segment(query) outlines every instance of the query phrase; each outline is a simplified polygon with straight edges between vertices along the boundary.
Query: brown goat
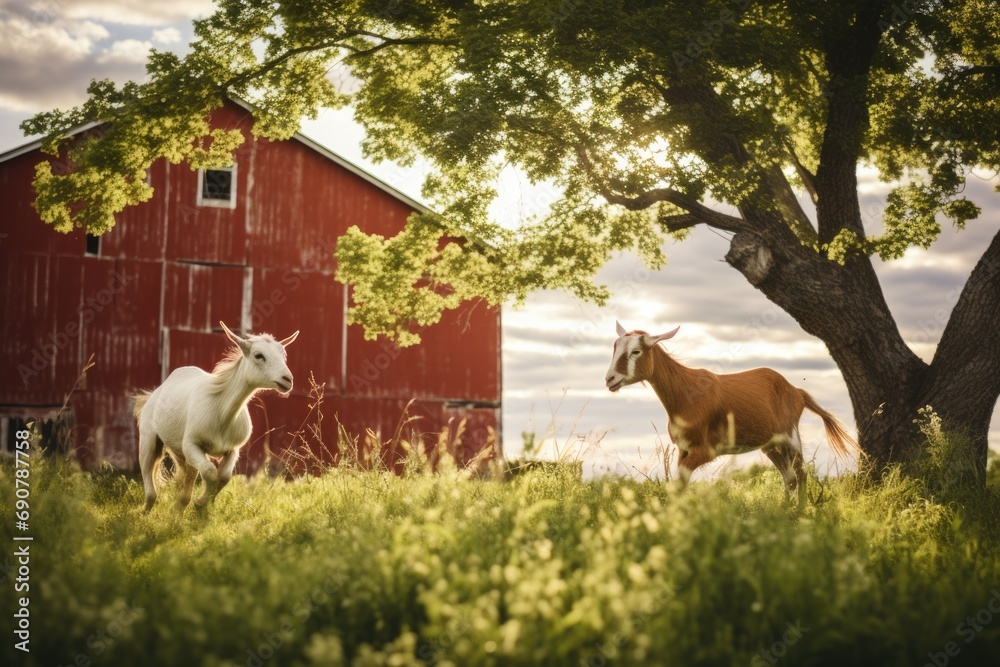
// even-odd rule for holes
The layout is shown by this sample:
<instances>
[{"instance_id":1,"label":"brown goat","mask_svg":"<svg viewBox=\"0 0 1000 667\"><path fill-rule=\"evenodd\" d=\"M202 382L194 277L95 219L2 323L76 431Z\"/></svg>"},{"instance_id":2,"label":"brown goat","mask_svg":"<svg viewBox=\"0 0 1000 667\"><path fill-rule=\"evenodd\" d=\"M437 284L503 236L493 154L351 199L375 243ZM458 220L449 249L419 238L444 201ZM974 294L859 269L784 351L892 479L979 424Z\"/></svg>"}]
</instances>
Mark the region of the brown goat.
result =
<instances>
[{"instance_id":1,"label":"brown goat","mask_svg":"<svg viewBox=\"0 0 1000 667\"><path fill-rule=\"evenodd\" d=\"M695 469L723 454L738 454L761 449L780 471L786 483L786 495L797 487L800 506L805 504L806 479L798 424L805 407L822 418L832 448L840 459L859 448L834 416L819 406L806 391L795 387L772 368L759 368L738 373L718 375L707 370L687 368L673 359L658 343L672 338L680 328L655 336L639 330L628 332L616 322L619 337L615 342L612 361L606 376L606 386L613 393L625 385L649 381L668 414L668 433L680 451L678 474L684 486Z\"/></svg>"}]
</instances>

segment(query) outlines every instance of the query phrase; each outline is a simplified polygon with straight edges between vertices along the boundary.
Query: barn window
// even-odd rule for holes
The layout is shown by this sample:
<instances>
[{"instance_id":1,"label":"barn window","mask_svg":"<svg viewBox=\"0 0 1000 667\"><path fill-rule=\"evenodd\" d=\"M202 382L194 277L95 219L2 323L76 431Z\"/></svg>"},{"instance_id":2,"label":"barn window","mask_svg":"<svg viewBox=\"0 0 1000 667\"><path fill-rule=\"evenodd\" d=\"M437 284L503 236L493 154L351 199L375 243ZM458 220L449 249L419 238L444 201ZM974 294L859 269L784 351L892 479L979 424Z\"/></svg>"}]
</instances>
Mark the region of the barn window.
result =
<instances>
[{"instance_id":1,"label":"barn window","mask_svg":"<svg viewBox=\"0 0 1000 667\"><path fill-rule=\"evenodd\" d=\"M92 255L96 256L100 254L100 237L88 233L86 236L86 248L85 253L88 255Z\"/></svg>"},{"instance_id":2,"label":"barn window","mask_svg":"<svg viewBox=\"0 0 1000 667\"><path fill-rule=\"evenodd\" d=\"M207 169L199 169L199 176L197 196L197 205L204 206L234 209L236 204L237 174L236 165L230 167Z\"/></svg>"},{"instance_id":3,"label":"barn window","mask_svg":"<svg viewBox=\"0 0 1000 667\"><path fill-rule=\"evenodd\" d=\"M0 456L14 456L20 442L25 439L16 437L24 431L30 431L28 441L54 453L66 453L73 450L73 411L50 407L38 408L39 416L30 416L16 409L16 414L8 413L0 417Z\"/></svg>"}]
</instances>

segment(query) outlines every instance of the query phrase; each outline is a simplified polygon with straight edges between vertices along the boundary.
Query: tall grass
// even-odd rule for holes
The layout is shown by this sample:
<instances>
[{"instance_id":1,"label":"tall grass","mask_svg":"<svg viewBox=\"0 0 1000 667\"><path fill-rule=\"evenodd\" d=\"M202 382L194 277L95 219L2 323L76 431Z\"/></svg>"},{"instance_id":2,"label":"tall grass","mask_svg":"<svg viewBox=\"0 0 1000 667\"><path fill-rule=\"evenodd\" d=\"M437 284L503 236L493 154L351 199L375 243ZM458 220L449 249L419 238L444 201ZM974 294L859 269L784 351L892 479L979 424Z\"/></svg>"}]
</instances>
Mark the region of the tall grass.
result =
<instances>
[{"instance_id":1,"label":"tall grass","mask_svg":"<svg viewBox=\"0 0 1000 667\"><path fill-rule=\"evenodd\" d=\"M236 477L206 512L176 513L168 490L150 515L141 514L142 485L113 471L85 474L59 460L34 457L32 461L30 596L31 653L16 651L9 633L0 650L3 665L596 665L841 665L921 665L942 659L956 664L995 665L1000 657L1000 616L988 607L1000 608L1000 494L995 486L954 495L934 483L931 463L924 477L891 472L879 483L853 476L811 482L813 502L802 512L785 503L778 473L758 468L717 482L695 484L682 494L663 482L614 478L583 480L565 468L536 469L505 482L476 479L455 471L400 476L360 467L294 479ZM0 464L0 507L7 581L0 588L5 616L10 620L17 567L12 558L14 468Z\"/></svg>"}]
</instances>

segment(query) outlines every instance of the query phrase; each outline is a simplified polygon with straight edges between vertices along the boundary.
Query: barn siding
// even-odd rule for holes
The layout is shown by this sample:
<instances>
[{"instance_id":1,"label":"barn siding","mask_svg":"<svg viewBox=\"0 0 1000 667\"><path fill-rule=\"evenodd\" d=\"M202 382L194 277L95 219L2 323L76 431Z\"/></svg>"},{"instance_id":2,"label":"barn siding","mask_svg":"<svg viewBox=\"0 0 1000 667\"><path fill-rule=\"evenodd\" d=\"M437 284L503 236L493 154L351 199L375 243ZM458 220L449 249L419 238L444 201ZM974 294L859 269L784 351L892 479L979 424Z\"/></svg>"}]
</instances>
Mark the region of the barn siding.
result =
<instances>
[{"instance_id":1,"label":"barn siding","mask_svg":"<svg viewBox=\"0 0 1000 667\"><path fill-rule=\"evenodd\" d=\"M230 103L214 114L213 125L241 129L248 140L237 152L237 203L234 209L196 206L197 171L161 160L150 169L154 198L121 214L115 228L101 238L98 256L85 254L86 238L80 230L63 236L40 222L31 206L34 165L44 157L36 150L0 160L0 178L6 211L0 230L4 314L1 341L4 371L0 385L0 416L35 411L51 415L61 405L91 353L96 364L71 397L78 457L87 466L106 460L123 467L135 467L135 431L129 396L135 389L155 387L173 368L193 364L209 371L228 346L217 322L285 337L298 328L302 334L288 352L296 387L288 399L266 391L251 405L255 428L242 470L260 467L267 452L278 457L310 414L309 374L324 386L323 441L329 449L336 440L336 416L353 434L372 429L387 439L396 429L410 400L411 432L436 442L436 433L467 420L464 457L471 458L500 420L500 312L474 303L422 332L424 344L403 351L383 341L365 341L360 328L344 326L345 288L334 280L336 239L353 224L370 233L396 234L413 210L411 205L316 149L307 140L251 141L249 112Z\"/></svg>"}]
</instances>

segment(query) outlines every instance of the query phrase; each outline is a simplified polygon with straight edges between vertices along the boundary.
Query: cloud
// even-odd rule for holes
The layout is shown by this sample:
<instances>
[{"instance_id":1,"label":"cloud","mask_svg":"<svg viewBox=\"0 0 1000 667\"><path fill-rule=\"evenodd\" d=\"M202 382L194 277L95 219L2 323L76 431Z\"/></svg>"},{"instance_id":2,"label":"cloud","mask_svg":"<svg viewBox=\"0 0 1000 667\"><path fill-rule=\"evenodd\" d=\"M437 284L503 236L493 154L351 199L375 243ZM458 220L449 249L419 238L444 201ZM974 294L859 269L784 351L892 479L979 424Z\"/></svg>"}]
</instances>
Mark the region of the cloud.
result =
<instances>
[{"instance_id":1,"label":"cloud","mask_svg":"<svg viewBox=\"0 0 1000 667\"><path fill-rule=\"evenodd\" d=\"M89 1L63 0L10 0L0 10L0 31L6 38L0 42L0 71L5 72L0 82L0 110L16 113L22 118L46 109L72 106L82 103L86 97L86 89L92 79L110 79L119 83L129 80L141 80L145 75L145 63L153 44L166 45L183 43L192 30L190 21L213 10L212 2L183 0L166 3L155 3L126 0ZM17 128L4 127L0 135L0 150L22 143ZM157 26L152 32L138 26Z\"/></svg>"},{"instance_id":2,"label":"cloud","mask_svg":"<svg viewBox=\"0 0 1000 667\"><path fill-rule=\"evenodd\" d=\"M82 101L87 83L100 71L95 65L94 53L100 43L111 35L103 26L89 21L65 21L60 19L34 22L24 16L0 10L0 30L11 37L0 43L0 69L4 74L0 90L0 106L13 110L30 112L53 106L64 106ZM103 69L102 74L114 77L135 75L135 67L124 71L118 66Z\"/></svg>"},{"instance_id":3,"label":"cloud","mask_svg":"<svg viewBox=\"0 0 1000 667\"><path fill-rule=\"evenodd\" d=\"M48 4L57 6L60 13L71 19L92 19L107 23L129 25L158 26L173 23L189 21L193 18L207 16L216 9L212 0L172 0L168 2L150 2L146 0L53 0Z\"/></svg>"},{"instance_id":4,"label":"cloud","mask_svg":"<svg viewBox=\"0 0 1000 667\"><path fill-rule=\"evenodd\" d=\"M215 10L213 0L172 0L168 2L150 2L146 0L6 0L1 11L5 14L21 16L37 28L58 23L72 23L93 22L115 26L163 26L180 22L187 22L194 18L206 16Z\"/></svg>"},{"instance_id":5,"label":"cloud","mask_svg":"<svg viewBox=\"0 0 1000 667\"><path fill-rule=\"evenodd\" d=\"M109 49L105 49L96 59L97 63L101 65L112 63L132 64L144 66L150 50L153 46L151 42L132 39L127 39L114 42Z\"/></svg>"},{"instance_id":6,"label":"cloud","mask_svg":"<svg viewBox=\"0 0 1000 667\"><path fill-rule=\"evenodd\" d=\"M180 31L173 27L168 27L166 28L154 30L152 34L152 41L160 44L167 45L181 42L182 39Z\"/></svg>"},{"instance_id":7,"label":"cloud","mask_svg":"<svg viewBox=\"0 0 1000 667\"><path fill-rule=\"evenodd\" d=\"M531 296L523 309L504 311L505 443L510 456L520 451L520 437L532 406L538 426L540 412L548 421L548 403L564 389L568 392L555 426L564 440L575 421L576 432L601 434L601 454L588 456L591 472L602 465L625 473L654 452L658 434L665 439L666 414L649 387L630 387L615 395L607 392L602 381L610 360L616 318L627 328L640 328L656 333L681 324L680 334L666 346L683 364L726 373L762 366L774 367L794 384L808 390L819 403L853 427L853 412L844 382L822 342L802 331L794 320L746 282L742 276L722 261L728 248L728 240L701 226L684 243L666 242L667 265L661 272L648 272L636 258L627 255L610 262L599 274L599 279L616 289L610 304L604 307L581 303L565 295L548 291ZM993 191L994 181L971 180L966 194L983 207L983 215L961 232L946 224L938 241L929 250L911 249L901 261L875 263L886 299L905 339L929 361L960 290L984 250L1000 229L1000 197ZM820 471L835 466L819 420L807 414L802 421L807 457L815 453ZM885 191L870 185L863 196L873 216L884 203ZM991 435L992 447L1000 448L1000 415L995 415ZM754 454L738 457L737 465L767 461Z\"/></svg>"},{"instance_id":8,"label":"cloud","mask_svg":"<svg viewBox=\"0 0 1000 667\"><path fill-rule=\"evenodd\" d=\"M925 361L930 360L954 306L972 270L992 240L1000 230L1000 197L993 189L1000 179L988 180L970 179L965 194L982 207L983 212L979 219L968 224L966 229L958 230L944 222L941 235L930 249L911 248L902 259L890 262L876 262L875 267L888 303L904 338Z\"/></svg>"}]
</instances>

